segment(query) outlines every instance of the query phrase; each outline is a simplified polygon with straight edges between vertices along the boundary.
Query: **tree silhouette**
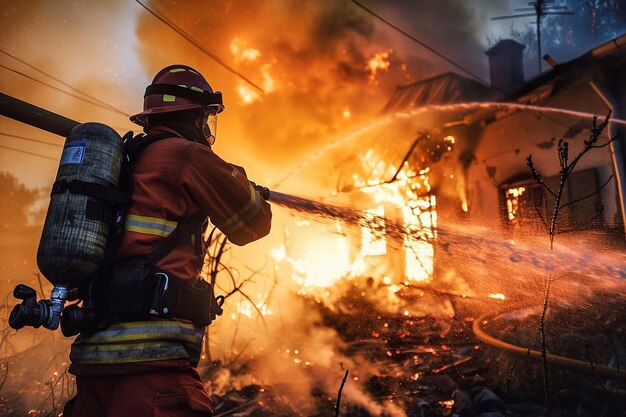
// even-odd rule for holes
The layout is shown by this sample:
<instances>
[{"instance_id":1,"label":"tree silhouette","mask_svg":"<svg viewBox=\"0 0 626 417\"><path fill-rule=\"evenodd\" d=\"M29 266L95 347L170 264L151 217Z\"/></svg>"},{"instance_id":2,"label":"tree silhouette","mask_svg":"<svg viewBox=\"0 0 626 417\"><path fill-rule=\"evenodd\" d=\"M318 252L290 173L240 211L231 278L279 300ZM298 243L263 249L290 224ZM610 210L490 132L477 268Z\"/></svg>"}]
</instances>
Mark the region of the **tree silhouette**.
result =
<instances>
[{"instance_id":1,"label":"tree silhouette","mask_svg":"<svg viewBox=\"0 0 626 417\"><path fill-rule=\"evenodd\" d=\"M554 3L567 8L563 9L574 14L554 15L546 15L542 21L542 54L549 54L560 62L568 61L583 52L611 39L619 36L626 31L626 3L622 0L560 0ZM536 32L535 25L533 24L524 29L512 29L509 36L527 47L524 51L525 61L525 72L529 77L536 73L537 51Z\"/></svg>"}]
</instances>

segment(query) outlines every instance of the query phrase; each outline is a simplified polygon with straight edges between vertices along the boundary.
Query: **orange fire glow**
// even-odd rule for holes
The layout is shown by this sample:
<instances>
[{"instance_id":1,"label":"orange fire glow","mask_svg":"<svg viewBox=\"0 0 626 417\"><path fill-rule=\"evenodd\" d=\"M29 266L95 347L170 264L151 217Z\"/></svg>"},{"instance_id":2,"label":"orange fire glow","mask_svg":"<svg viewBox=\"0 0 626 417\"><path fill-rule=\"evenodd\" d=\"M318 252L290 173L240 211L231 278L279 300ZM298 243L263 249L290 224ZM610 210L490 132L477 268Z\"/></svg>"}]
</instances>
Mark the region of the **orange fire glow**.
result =
<instances>
[{"instance_id":1,"label":"orange fire glow","mask_svg":"<svg viewBox=\"0 0 626 417\"><path fill-rule=\"evenodd\" d=\"M366 65L366 69L369 73L369 77L370 82L374 82L379 71L387 71L390 65L389 56L394 52L390 48L389 50L377 53L368 61Z\"/></svg>"},{"instance_id":2,"label":"orange fire glow","mask_svg":"<svg viewBox=\"0 0 626 417\"><path fill-rule=\"evenodd\" d=\"M241 104L246 105L253 103L261 99L261 92L248 84L240 80L237 89ZM267 64L260 67L260 69L263 80L262 86L264 93L269 93L275 90L275 83L274 79L269 72L270 65Z\"/></svg>"},{"instance_id":3,"label":"orange fire glow","mask_svg":"<svg viewBox=\"0 0 626 417\"><path fill-rule=\"evenodd\" d=\"M365 270L363 262L358 259L351 259L349 238L342 231L343 225L337 221L333 226L334 232L329 234L327 225L305 222L300 222L296 225L298 233L288 233L288 243L272 250L271 255L274 260L278 262L284 261L290 266L292 279L299 286L301 294L307 294L319 288L329 288L342 278L361 274Z\"/></svg>"},{"instance_id":4,"label":"orange fire glow","mask_svg":"<svg viewBox=\"0 0 626 417\"><path fill-rule=\"evenodd\" d=\"M236 36L231 42L230 49L237 63L244 62L251 62L257 60L261 55L260 51L257 49L247 47L247 42Z\"/></svg>"},{"instance_id":5,"label":"orange fire glow","mask_svg":"<svg viewBox=\"0 0 626 417\"><path fill-rule=\"evenodd\" d=\"M429 194L428 168L415 173L406 162L396 176L396 180L390 183L382 183L383 179L392 177L397 171L396 167L381 160L373 150L369 149L359 156L359 161L369 178L363 178L358 174L353 174L352 181L368 199L370 207L361 210L365 213L364 223L360 228L360 237L350 236L342 222L336 221L332 224L333 232L329 233L328 225L316 224L306 221L297 223L297 230L289 229L286 238L286 243L272 251L272 258L279 263L285 262L290 267L292 280L298 284L301 293L307 294L321 288L329 288L343 278L351 278L364 274L369 268L378 267L389 258L390 270L383 272L382 283L392 295L411 282L429 280L433 274L434 250L430 240L436 237L437 216L435 196ZM399 262L392 260L399 256ZM396 264L404 266L399 270Z\"/></svg>"},{"instance_id":6,"label":"orange fire glow","mask_svg":"<svg viewBox=\"0 0 626 417\"><path fill-rule=\"evenodd\" d=\"M256 319L259 315L263 316L267 316L273 314L273 311L266 305L266 301L263 299L264 295L262 294L258 294L259 301L252 306L252 301L248 300L241 300L237 301L236 308L237 313L241 315L245 316L251 319ZM232 320L238 320L237 314L234 313L230 315Z\"/></svg>"},{"instance_id":7,"label":"orange fire glow","mask_svg":"<svg viewBox=\"0 0 626 417\"><path fill-rule=\"evenodd\" d=\"M506 202L507 206L508 218L510 220L514 220L519 210L519 197L526 191L526 187L520 187L518 188L512 188L507 190L505 194Z\"/></svg>"},{"instance_id":8,"label":"orange fire glow","mask_svg":"<svg viewBox=\"0 0 626 417\"><path fill-rule=\"evenodd\" d=\"M260 98L260 93L252 88L248 84L240 83L237 88L238 93L242 104L250 104L256 101Z\"/></svg>"},{"instance_id":9,"label":"orange fire glow","mask_svg":"<svg viewBox=\"0 0 626 417\"><path fill-rule=\"evenodd\" d=\"M236 36L231 42L230 49L236 63L257 63L262 53L256 48L249 47L246 41ZM261 99L261 92L242 80L240 80L237 87L237 92L239 96L241 104L246 105L253 103ZM261 85L264 93L268 93L275 90L275 81L269 72L271 67L271 63L265 63L259 67L260 74L262 79Z\"/></svg>"}]
</instances>

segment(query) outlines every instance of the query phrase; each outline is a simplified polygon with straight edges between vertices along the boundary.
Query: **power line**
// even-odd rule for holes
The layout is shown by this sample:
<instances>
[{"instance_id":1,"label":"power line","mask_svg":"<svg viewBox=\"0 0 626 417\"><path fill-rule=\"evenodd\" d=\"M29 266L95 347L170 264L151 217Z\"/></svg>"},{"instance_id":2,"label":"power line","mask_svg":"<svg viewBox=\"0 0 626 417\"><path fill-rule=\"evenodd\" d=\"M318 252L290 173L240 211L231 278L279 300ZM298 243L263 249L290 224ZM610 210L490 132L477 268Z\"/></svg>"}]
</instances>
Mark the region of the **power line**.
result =
<instances>
[{"instance_id":1,"label":"power line","mask_svg":"<svg viewBox=\"0 0 626 417\"><path fill-rule=\"evenodd\" d=\"M370 9L366 7L357 0L350 0L355 4L370 14L394 29L408 38L412 40L431 52L443 59L457 68L470 75L481 82L486 83L483 79L469 70L465 68L459 64L453 61L435 49L421 41L387 20Z\"/></svg>"},{"instance_id":2,"label":"power line","mask_svg":"<svg viewBox=\"0 0 626 417\"><path fill-rule=\"evenodd\" d=\"M50 143L42 140L21 136L7 133L3 132L0 132L0 136L3 136L22 140L37 143L43 144L55 147L61 148L64 146L63 145L55 143Z\"/></svg>"},{"instance_id":3,"label":"power line","mask_svg":"<svg viewBox=\"0 0 626 417\"><path fill-rule=\"evenodd\" d=\"M67 95L82 101L88 103L106 110L112 111L125 116L128 117L129 115L117 109L101 105L101 104L80 96L69 92L37 79L36 78L24 73L11 68L4 65L0 64L0 68L3 68L9 71L22 76L45 86L53 89Z\"/></svg>"},{"instance_id":4,"label":"power line","mask_svg":"<svg viewBox=\"0 0 626 417\"><path fill-rule=\"evenodd\" d=\"M56 81L75 92L83 95L87 97L95 102L99 103L113 111L120 113L120 111L115 107L101 100L78 89L58 78L52 75L47 73L33 65L6 51L0 49L0 53L4 54L23 64L36 71ZM125 115L126 117L130 117L130 115L122 112L121 114Z\"/></svg>"},{"instance_id":5,"label":"power line","mask_svg":"<svg viewBox=\"0 0 626 417\"><path fill-rule=\"evenodd\" d=\"M241 73L230 66L215 53L207 49L186 32L172 22L161 16L144 3L142 0L136 0L142 7L155 17L180 35L197 48L219 64L230 72L234 74L264 94L266 94L264 90Z\"/></svg>"},{"instance_id":6,"label":"power line","mask_svg":"<svg viewBox=\"0 0 626 417\"><path fill-rule=\"evenodd\" d=\"M33 156L39 157L53 161L58 162L59 158L55 158L45 155L37 153L27 151L11 147L0 145L0 148L5 149L11 150L17 152L22 153Z\"/></svg>"}]
</instances>

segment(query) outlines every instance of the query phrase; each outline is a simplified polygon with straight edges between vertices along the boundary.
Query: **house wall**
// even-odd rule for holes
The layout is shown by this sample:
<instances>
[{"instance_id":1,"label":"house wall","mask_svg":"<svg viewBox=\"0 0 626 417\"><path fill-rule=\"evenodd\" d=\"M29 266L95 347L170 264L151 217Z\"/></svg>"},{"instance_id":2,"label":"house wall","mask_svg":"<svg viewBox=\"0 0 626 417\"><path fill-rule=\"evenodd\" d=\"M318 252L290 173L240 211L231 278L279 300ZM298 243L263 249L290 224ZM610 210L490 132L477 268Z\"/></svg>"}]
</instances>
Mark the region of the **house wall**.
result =
<instances>
[{"instance_id":1,"label":"house wall","mask_svg":"<svg viewBox=\"0 0 626 417\"><path fill-rule=\"evenodd\" d=\"M469 217L474 223L494 225L496 218L500 225L504 224L499 193L499 186L531 178L526 159L532 153L535 166L545 178L559 175L559 166L557 152L558 139L566 137L569 131L582 130L567 141L570 145L570 162L582 149L584 140L589 137L592 120L560 113L540 113L529 110L523 110L486 125L483 129L475 153L475 161L469 168L467 174L467 182L470 212ZM588 84L581 80L568 86L539 105L543 107L552 107L580 111L603 116L608 112L607 107ZM611 157L608 146L600 149L593 149L582 158L575 171L590 169L595 170L598 185L603 184L613 172ZM605 225L614 225L619 216L615 181L613 181L601 191L599 198L604 206L602 221ZM608 139L608 128L601 138L599 143L605 143Z\"/></svg>"}]
</instances>

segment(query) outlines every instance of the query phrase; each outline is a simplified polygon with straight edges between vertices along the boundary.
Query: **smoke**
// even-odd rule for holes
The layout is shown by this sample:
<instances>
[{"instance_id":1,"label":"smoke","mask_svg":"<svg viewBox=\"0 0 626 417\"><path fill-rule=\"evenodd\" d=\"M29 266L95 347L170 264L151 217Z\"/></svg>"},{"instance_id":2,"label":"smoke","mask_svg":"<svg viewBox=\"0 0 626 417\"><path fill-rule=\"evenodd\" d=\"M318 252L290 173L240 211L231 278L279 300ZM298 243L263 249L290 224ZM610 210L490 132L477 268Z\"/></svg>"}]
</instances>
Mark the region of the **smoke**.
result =
<instances>
[{"instance_id":1,"label":"smoke","mask_svg":"<svg viewBox=\"0 0 626 417\"><path fill-rule=\"evenodd\" d=\"M323 320L313 302L286 292L277 295L273 303L279 315L266 317L267 327L262 331L258 331L259 324L240 320L234 323L219 323L215 330L218 339L227 338L226 332L236 326L238 333L242 335L240 341L226 349L231 354L221 355L227 366L231 357L236 357L239 365L222 367L210 384L212 394L225 395L232 389L240 390L252 384L262 386L284 406L289 406L303 414L309 415L321 412L319 398L327 396L334 401L345 370L350 372L342 397L342 404L354 404L366 409L373 415L405 416L404 411L389 402L382 405L368 394L361 384L372 376L387 373L382 364L378 365L359 355L346 356L347 344L334 329L321 325ZM244 368L244 372L236 370Z\"/></svg>"},{"instance_id":2,"label":"smoke","mask_svg":"<svg viewBox=\"0 0 626 417\"><path fill-rule=\"evenodd\" d=\"M454 69L451 65L372 16L352 2L300 2L294 1L268 2L240 1L217 5L195 0L187 2L163 1L151 2L150 7L180 27L196 40L261 87L272 85L263 94L222 67L148 13L139 14L137 25L137 51L144 64L146 76L151 77L163 66L180 61L197 67L215 88L223 92L227 111L221 117L216 151L234 162L246 165L261 180L276 178L321 147L336 140L349 131L375 119L397 86ZM485 74L484 37L478 19L482 17L465 1L443 2L430 1L426 4L404 1L391 4L384 2L362 2L389 21L473 71ZM235 38L243 44L258 51L258 59L238 61L229 48ZM240 98L237 89L243 87L259 95L259 99L245 105ZM377 54L385 54L388 66L373 71L367 64Z\"/></svg>"}]
</instances>

